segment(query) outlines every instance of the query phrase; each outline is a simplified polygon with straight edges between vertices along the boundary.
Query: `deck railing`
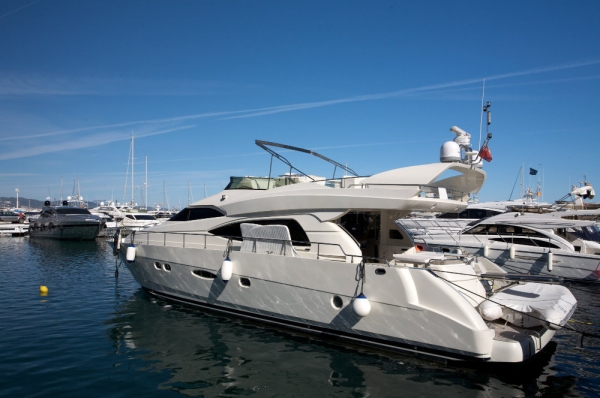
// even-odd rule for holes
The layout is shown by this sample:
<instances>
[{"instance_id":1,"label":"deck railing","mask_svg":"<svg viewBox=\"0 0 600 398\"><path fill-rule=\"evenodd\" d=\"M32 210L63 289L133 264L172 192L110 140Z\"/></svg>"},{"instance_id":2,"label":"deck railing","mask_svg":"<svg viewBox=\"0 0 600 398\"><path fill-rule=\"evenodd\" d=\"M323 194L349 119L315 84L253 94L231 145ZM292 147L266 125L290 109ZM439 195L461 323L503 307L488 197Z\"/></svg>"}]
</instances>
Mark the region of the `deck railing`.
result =
<instances>
[{"instance_id":1,"label":"deck railing","mask_svg":"<svg viewBox=\"0 0 600 398\"><path fill-rule=\"evenodd\" d=\"M312 242L288 240L265 238L261 238L247 237L241 238L237 236L221 236L204 233L188 232L164 232L142 231L133 231L129 237L129 242L138 245L156 245L160 242L160 246L167 247L194 248L207 249L212 246L225 250L228 246L228 242L239 242L241 244L237 248L238 252L240 250L242 240L251 240L255 242L278 243L283 245L288 242L292 244L294 249L305 255L311 253L316 256L316 259L326 259L345 262L349 259L349 263L355 263L356 258L361 260L359 262L367 260L373 260L378 263L384 263L390 266L388 260L381 258L346 253L340 244L324 242ZM324 247L333 248L339 254L332 254L322 248ZM316 246L316 253L311 249ZM300 254L299 257L306 257Z\"/></svg>"}]
</instances>

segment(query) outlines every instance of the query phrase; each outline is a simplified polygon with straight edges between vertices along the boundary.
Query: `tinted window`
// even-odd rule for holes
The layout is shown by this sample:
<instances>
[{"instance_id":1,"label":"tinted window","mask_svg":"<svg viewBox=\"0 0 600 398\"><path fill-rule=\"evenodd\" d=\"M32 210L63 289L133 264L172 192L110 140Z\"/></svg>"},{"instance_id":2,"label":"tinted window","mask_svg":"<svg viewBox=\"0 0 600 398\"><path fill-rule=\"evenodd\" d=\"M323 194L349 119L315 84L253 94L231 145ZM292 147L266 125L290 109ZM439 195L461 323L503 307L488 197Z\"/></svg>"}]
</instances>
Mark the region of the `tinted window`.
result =
<instances>
[{"instance_id":1,"label":"tinted window","mask_svg":"<svg viewBox=\"0 0 600 398\"><path fill-rule=\"evenodd\" d=\"M154 216L150 215L143 215L137 214L139 215L135 215L135 219L140 220L156 220Z\"/></svg>"},{"instance_id":2,"label":"tinted window","mask_svg":"<svg viewBox=\"0 0 600 398\"><path fill-rule=\"evenodd\" d=\"M390 229L389 232L389 239L395 239L402 240L403 238L403 237L400 231L395 229Z\"/></svg>"},{"instance_id":3,"label":"tinted window","mask_svg":"<svg viewBox=\"0 0 600 398\"><path fill-rule=\"evenodd\" d=\"M558 249L560 249L560 247L547 241L540 240L536 240L525 238L520 238L504 239L497 238L489 240L505 242L514 244L519 245L531 246L547 248L548 247Z\"/></svg>"},{"instance_id":4,"label":"tinted window","mask_svg":"<svg viewBox=\"0 0 600 398\"><path fill-rule=\"evenodd\" d=\"M225 215L217 210L213 208L186 208L181 211L169 219L169 221L187 221L212 218L221 217Z\"/></svg>"},{"instance_id":5,"label":"tinted window","mask_svg":"<svg viewBox=\"0 0 600 398\"><path fill-rule=\"evenodd\" d=\"M542 234L530 229L517 226L501 225L481 225L473 227L471 230L466 231L466 233L482 235L495 235L499 234L505 237L509 236L525 236L545 238L546 237Z\"/></svg>"},{"instance_id":6,"label":"tinted window","mask_svg":"<svg viewBox=\"0 0 600 398\"><path fill-rule=\"evenodd\" d=\"M284 219L282 220L246 220L222 226L209 231L211 233L215 235L230 238L230 237L236 240L242 240L240 224L245 223L252 223L262 225L283 225L287 226L290 233L290 236L294 246L311 246L308 237L305 232L297 221L290 219Z\"/></svg>"},{"instance_id":7,"label":"tinted window","mask_svg":"<svg viewBox=\"0 0 600 398\"><path fill-rule=\"evenodd\" d=\"M56 209L56 213L61 214L83 214L90 215L91 213L86 209L71 207L73 208L58 208Z\"/></svg>"}]
</instances>

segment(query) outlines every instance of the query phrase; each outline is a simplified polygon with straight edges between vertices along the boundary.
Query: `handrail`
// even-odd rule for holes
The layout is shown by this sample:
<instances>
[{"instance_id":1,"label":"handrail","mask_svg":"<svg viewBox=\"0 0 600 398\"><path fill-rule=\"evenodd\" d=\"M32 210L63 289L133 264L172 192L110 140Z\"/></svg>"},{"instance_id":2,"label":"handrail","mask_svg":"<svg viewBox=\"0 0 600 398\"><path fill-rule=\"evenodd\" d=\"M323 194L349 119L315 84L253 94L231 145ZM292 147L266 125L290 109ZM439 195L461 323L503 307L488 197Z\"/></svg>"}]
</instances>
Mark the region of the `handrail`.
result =
<instances>
[{"instance_id":1,"label":"handrail","mask_svg":"<svg viewBox=\"0 0 600 398\"><path fill-rule=\"evenodd\" d=\"M136 233L130 235L134 244L144 244L141 235L146 235L146 245L150 245L150 234L163 235L163 246L167 248L167 235L177 235L182 237L181 247L185 248L185 236L189 235L203 237L204 241L203 248L207 249L207 238L212 237L222 239L241 241L246 240L280 243L290 242L292 244L305 244L316 245L317 259L319 259L323 256L328 256L321 254L321 246L332 246L338 248L344 257L350 257L350 262L354 263L355 258L366 259L370 259L380 261L384 261L388 267L391 267L388 260L384 258L366 256L351 254L347 254L341 245L336 243L322 242L315 242L291 240L267 238L244 237L240 240L240 236L229 236L213 235L205 233L189 232L166 232L144 231L136 231ZM135 240L138 235L140 240ZM174 248L179 246L170 246ZM172 241L171 241L171 243L177 243Z\"/></svg>"}]
</instances>

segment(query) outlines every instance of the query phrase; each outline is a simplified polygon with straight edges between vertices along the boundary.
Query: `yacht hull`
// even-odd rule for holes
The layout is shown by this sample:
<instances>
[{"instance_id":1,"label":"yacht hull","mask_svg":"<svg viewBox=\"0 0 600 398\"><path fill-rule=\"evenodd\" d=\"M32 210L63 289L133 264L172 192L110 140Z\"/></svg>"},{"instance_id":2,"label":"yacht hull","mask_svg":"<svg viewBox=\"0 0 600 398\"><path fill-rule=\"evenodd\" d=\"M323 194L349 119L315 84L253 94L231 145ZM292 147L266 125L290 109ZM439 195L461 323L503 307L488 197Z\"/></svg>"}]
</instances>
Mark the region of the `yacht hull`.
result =
<instances>
[{"instance_id":1,"label":"yacht hull","mask_svg":"<svg viewBox=\"0 0 600 398\"><path fill-rule=\"evenodd\" d=\"M92 222L81 222L67 223L56 225L39 225L33 228L30 227L29 232L31 238L42 238L66 240L94 240L102 229L102 224L96 221Z\"/></svg>"},{"instance_id":2,"label":"yacht hull","mask_svg":"<svg viewBox=\"0 0 600 398\"><path fill-rule=\"evenodd\" d=\"M355 343L372 346L387 350L424 354L442 359L478 361L520 362L536 354L550 341L555 332L544 328L530 334L512 330L519 338L502 338L504 330L495 330L484 322L475 308L449 284L427 269L389 266L382 264L365 264L364 279L357 278L359 264L235 251L230 253L234 271L228 283L222 280L219 270L224 259L222 250L217 250L147 245L136 243L134 261L126 261L128 244L122 242L119 254L138 283L152 294L169 299L236 316ZM356 315L352 308L353 299L362 291L372 305L370 313L363 317Z\"/></svg>"}]
</instances>

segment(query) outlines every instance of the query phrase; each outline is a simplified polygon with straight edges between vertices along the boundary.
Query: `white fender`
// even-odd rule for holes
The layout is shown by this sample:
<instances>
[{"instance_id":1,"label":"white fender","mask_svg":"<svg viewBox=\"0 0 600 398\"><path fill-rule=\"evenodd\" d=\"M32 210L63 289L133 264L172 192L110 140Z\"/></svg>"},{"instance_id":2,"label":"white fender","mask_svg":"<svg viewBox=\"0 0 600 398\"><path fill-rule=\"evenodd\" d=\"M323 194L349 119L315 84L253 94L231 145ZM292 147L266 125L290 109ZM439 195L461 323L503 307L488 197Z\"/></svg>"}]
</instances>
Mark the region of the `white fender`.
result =
<instances>
[{"instance_id":1,"label":"white fender","mask_svg":"<svg viewBox=\"0 0 600 398\"><path fill-rule=\"evenodd\" d=\"M512 260L514 260L516 255L516 250L514 246L512 244L509 249L509 258Z\"/></svg>"},{"instance_id":2,"label":"white fender","mask_svg":"<svg viewBox=\"0 0 600 398\"><path fill-rule=\"evenodd\" d=\"M486 243L483 247L483 256L487 258L489 257L489 245Z\"/></svg>"},{"instance_id":3,"label":"white fender","mask_svg":"<svg viewBox=\"0 0 600 398\"><path fill-rule=\"evenodd\" d=\"M226 282L230 280L232 276L233 272L233 262L229 259L228 255L224 261L223 260L222 266L220 271L222 280Z\"/></svg>"},{"instance_id":4,"label":"white fender","mask_svg":"<svg viewBox=\"0 0 600 398\"><path fill-rule=\"evenodd\" d=\"M365 317L365 316L369 315L370 311L371 311L371 307L370 303L366 297L363 293L361 293L353 300L352 305L353 310L355 314L361 317Z\"/></svg>"},{"instance_id":5,"label":"white fender","mask_svg":"<svg viewBox=\"0 0 600 398\"><path fill-rule=\"evenodd\" d=\"M479 310L482 317L483 318L488 321L493 321L500 318L503 314L503 310L501 306L495 303L488 300L484 300L479 306Z\"/></svg>"},{"instance_id":6,"label":"white fender","mask_svg":"<svg viewBox=\"0 0 600 398\"><path fill-rule=\"evenodd\" d=\"M132 262L134 262L136 254L136 247L132 244L127 248L126 255L126 260L131 263Z\"/></svg>"},{"instance_id":7,"label":"white fender","mask_svg":"<svg viewBox=\"0 0 600 398\"><path fill-rule=\"evenodd\" d=\"M553 254L554 253L550 252L548 254L548 264L547 262L548 271L550 271L550 273L553 269Z\"/></svg>"}]
</instances>

